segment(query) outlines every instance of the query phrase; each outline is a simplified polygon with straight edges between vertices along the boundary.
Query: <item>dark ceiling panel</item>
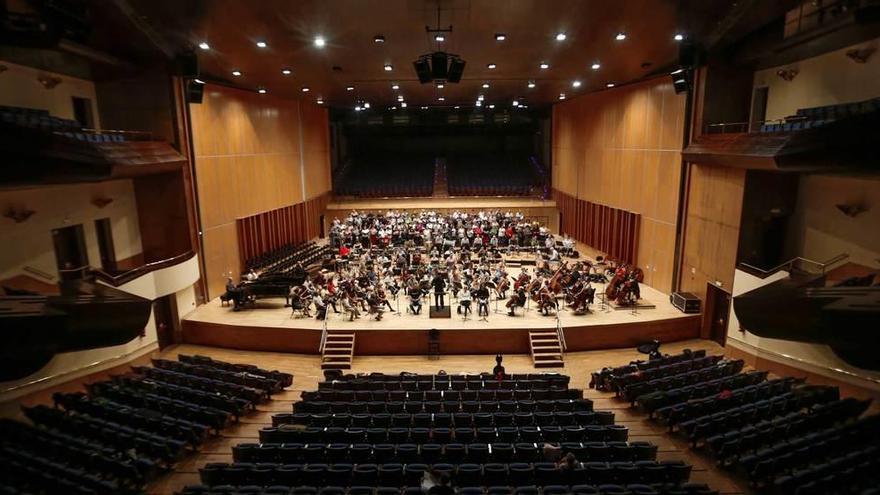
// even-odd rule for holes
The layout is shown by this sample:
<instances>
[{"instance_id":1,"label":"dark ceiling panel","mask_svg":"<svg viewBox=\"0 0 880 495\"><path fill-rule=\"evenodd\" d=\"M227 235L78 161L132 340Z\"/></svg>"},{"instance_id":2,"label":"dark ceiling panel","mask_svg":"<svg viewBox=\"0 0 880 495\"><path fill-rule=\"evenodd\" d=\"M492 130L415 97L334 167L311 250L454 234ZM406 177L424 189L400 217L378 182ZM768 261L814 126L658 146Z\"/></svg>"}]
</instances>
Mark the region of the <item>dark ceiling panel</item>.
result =
<instances>
[{"instance_id":1,"label":"dark ceiling panel","mask_svg":"<svg viewBox=\"0 0 880 495\"><path fill-rule=\"evenodd\" d=\"M472 105L481 92L486 102L508 107L515 97L530 105L546 105L556 100L561 92L570 95L603 89L610 80L619 85L674 66L679 48L672 35L681 30L697 40L712 30L731 8L732 0L619 0L440 0L440 27L454 26L445 43L434 43L424 26L437 27L437 1L413 0L127 0L143 21L180 50L206 40L212 49L198 52L204 77L250 89L265 87L271 94L302 99L301 87L310 87L307 98L321 97L332 106L353 107L359 98L370 102L374 107L395 105L397 94L402 94L410 106L433 105ZM439 90L432 85L419 85L412 63L418 56L439 48L459 55L468 62L462 81ZM326 37L326 47L316 48L312 41L317 34ZM559 31L567 33L567 40L558 43L553 36ZM613 38L618 31L627 32L627 40L620 42ZM497 31L508 35L504 43L493 40ZM385 35L386 43L373 43L375 34ZM598 72L589 69L594 60L602 64ZM257 40L266 40L268 48L257 48ZM551 64L548 70L538 69L542 60ZM393 64L393 72L382 70L385 63ZM575 79L582 80L581 88L571 88ZM281 74L284 67L294 71L289 77ZM241 77L232 77L234 68L243 72ZM529 80L537 82L534 89L526 88ZM391 90L394 82L400 84L400 91ZM494 71L486 68L489 63L498 64ZM357 89L345 91L349 84ZM480 88L487 81L489 89Z\"/></svg>"}]
</instances>

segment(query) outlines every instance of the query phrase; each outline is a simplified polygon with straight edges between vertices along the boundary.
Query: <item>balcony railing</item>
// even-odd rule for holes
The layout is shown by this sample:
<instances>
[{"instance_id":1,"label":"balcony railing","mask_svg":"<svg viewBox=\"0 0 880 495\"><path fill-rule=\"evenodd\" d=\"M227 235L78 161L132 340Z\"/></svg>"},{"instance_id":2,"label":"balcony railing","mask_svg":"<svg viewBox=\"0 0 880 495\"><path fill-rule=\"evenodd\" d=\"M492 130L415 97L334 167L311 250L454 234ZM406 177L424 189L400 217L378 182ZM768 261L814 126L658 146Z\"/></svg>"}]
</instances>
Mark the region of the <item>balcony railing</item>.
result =
<instances>
[{"instance_id":1,"label":"balcony railing","mask_svg":"<svg viewBox=\"0 0 880 495\"><path fill-rule=\"evenodd\" d=\"M98 280L114 287L120 286L148 273L165 268L173 266L190 259L195 255L195 251L188 251L184 253L167 259L148 263L124 272L118 273L111 273L99 268L94 268L89 272Z\"/></svg>"}]
</instances>

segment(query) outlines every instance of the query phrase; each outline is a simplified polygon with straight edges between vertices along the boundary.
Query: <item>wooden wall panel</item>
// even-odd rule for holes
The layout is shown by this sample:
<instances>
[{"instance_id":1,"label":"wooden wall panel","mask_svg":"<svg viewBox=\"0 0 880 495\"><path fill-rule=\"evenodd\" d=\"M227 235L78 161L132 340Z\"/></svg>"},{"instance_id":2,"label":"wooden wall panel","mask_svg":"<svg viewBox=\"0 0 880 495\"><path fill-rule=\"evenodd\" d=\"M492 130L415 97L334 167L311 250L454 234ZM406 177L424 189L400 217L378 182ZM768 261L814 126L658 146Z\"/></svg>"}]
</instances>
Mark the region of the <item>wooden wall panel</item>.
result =
<instances>
[{"instance_id":1,"label":"wooden wall panel","mask_svg":"<svg viewBox=\"0 0 880 495\"><path fill-rule=\"evenodd\" d=\"M555 190L581 200L640 215L639 245L634 256L645 271L647 284L664 292L670 292L674 270L675 234L677 218L685 105L685 96L676 94L666 76L610 90L587 94L553 106L553 186ZM578 218L567 211L560 205L563 217ZM578 229L573 220L566 229Z\"/></svg>"},{"instance_id":2,"label":"wooden wall panel","mask_svg":"<svg viewBox=\"0 0 880 495\"><path fill-rule=\"evenodd\" d=\"M235 221L241 218L253 217L267 219L261 215L302 204L308 199L314 199L313 210L319 213L326 204L325 194L330 190L329 127L326 109L307 103L212 85L205 87L203 103L190 105L196 176L205 255L205 274L210 299L220 294L225 283L225 275L231 272L235 278L242 269ZM264 225L269 245L278 245L279 239L288 239L290 234L275 231L281 224ZM313 216L301 215L301 221L313 221L314 225L298 226L302 235L319 233L318 214Z\"/></svg>"},{"instance_id":3,"label":"wooden wall panel","mask_svg":"<svg viewBox=\"0 0 880 495\"><path fill-rule=\"evenodd\" d=\"M732 287L736 261L745 177L745 169L689 164L688 196L681 267L681 290L692 292L705 299L707 283L721 282L723 288L728 291Z\"/></svg>"},{"instance_id":4,"label":"wooden wall panel","mask_svg":"<svg viewBox=\"0 0 880 495\"><path fill-rule=\"evenodd\" d=\"M639 214L602 205L578 199L559 191L554 190L554 198L560 211L564 211L562 230L567 232L576 239L607 254L611 258L629 263L638 263L640 228L641 219Z\"/></svg>"}]
</instances>

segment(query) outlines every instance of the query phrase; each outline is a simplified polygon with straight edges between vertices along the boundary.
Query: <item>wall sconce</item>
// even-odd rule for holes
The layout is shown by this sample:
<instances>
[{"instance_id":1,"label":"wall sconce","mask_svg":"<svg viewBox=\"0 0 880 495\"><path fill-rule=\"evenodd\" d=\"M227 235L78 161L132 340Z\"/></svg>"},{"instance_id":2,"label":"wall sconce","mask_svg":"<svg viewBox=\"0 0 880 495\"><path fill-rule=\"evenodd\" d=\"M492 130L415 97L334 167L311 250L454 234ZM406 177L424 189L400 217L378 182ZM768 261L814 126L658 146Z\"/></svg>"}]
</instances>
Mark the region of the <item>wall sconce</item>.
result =
<instances>
[{"instance_id":1,"label":"wall sconce","mask_svg":"<svg viewBox=\"0 0 880 495\"><path fill-rule=\"evenodd\" d=\"M846 52L846 56L850 59L856 63L865 64L871 56L876 51L876 47L870 46L869 47L859 48L852 49Z\"/></svg>"},{"instance_id":2,"label":"wall sconce","mask_svg":"<svg viewBox=\"0 0 880 495\"><path fill-rule=\"evenodd\" d=\"M836 208L840 211L845 215L849 217L854 218L862 213L868 211L868 207L861 203L845 203L836 205Z\"/></svg>"},{"instance_id":3,"label":"wall sconce","mask_svg":"<svg viewBox=\"0 0 880 495\"><path fill-rule=\"evenodd\" d=\"M96 197L91 200L92 204L98 208L103 208L110 204L114 201L113 198L101 197Z\"/></svg>"},{"instance_id":4,"label":"wall sconce","mask_svg":"<svg viewBox=\"0 0 880 495\"><path fill-rule=\"evenodd\" d=\"M776 75L788 82L792 81L798 74L799 72L796 68L785 68L777 71Z\"/></svg>"},{"instance_id":5,"label":"wall sconce","mask_svg":"<svg viewBox=\"0 0 880 495\"><path fill-rule=\"evenodd\" d=\"M21 223L29 219L35 212L34 210L30 210L25 208L19 208L11 206L4 212L3 216L11 219L15 221L15 223Z\"/></svg>"},{"instance_id":6,"label":"wall sconce","mask_svg":"<svg viewBox=\"0 0 880 495\"><path fill-rule=\"evenodd\" d=\"M42 74L36 79L42 84L45 89L52 89L62 82L62 79L58 77Z\"/></svg>"}]
</instances>

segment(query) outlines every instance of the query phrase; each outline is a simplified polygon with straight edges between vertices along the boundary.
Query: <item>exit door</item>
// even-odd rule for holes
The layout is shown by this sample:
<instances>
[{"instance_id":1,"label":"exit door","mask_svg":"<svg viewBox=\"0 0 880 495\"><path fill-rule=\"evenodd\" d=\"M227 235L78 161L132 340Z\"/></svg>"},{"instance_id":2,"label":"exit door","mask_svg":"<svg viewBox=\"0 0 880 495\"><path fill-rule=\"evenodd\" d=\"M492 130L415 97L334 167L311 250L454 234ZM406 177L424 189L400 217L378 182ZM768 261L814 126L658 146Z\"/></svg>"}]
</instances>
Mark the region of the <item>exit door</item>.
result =
<instances>
[{"instance_id":1,"label":"exit door","mask_svg":"<svg viewBox=\"0 0 880 495\"><path fill-rule=\"evenodd\" d=\"M84 234L82 224L70 226L51 230L57 265L59 272L59 278L63 281L83 279L89 264Z\"/></svg>"}]
</instances>

